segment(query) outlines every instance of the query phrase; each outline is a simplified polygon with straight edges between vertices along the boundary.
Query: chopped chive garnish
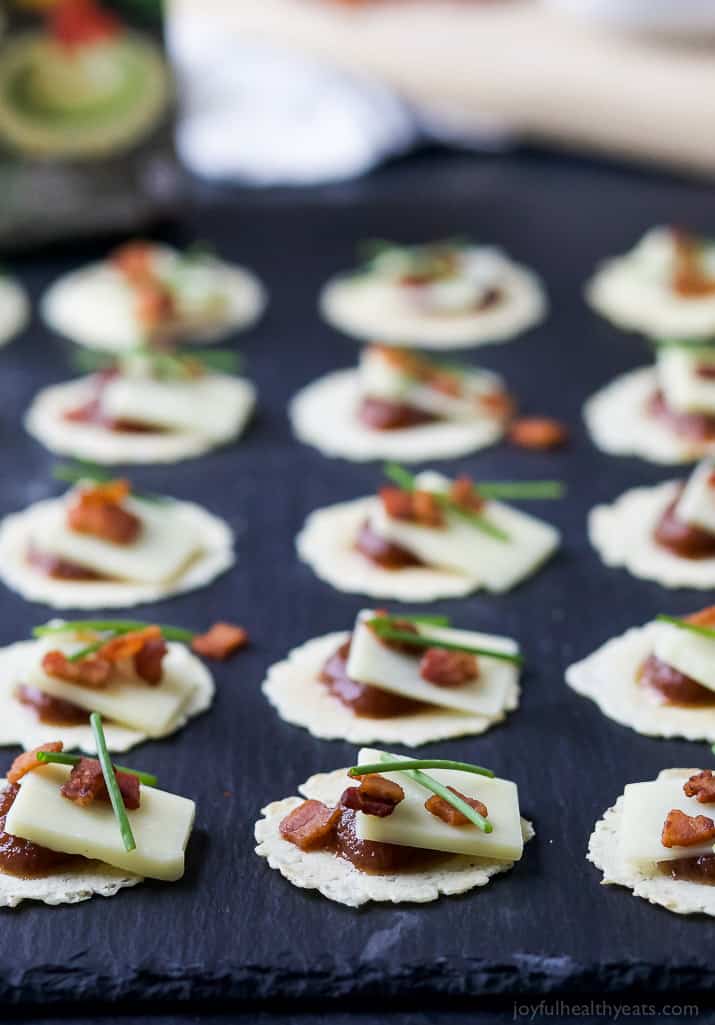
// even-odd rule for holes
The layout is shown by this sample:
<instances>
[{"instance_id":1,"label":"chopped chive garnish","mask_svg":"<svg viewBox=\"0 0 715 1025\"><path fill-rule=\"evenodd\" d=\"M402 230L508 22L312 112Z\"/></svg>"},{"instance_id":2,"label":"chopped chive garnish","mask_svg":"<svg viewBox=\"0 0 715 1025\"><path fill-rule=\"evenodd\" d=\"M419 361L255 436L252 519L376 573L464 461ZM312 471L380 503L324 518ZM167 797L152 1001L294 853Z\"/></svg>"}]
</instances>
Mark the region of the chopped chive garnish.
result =
<instances>
[{"instance_id":1,"label":"chopped chive garnish","mask_svg":"<svg viewBox=\"0 0 715 1025\"><path fill-rule=\"evenodd\" d=\"M406 630L401 630L391 625L391 620L383 618L376 618L367 622L368 626L372 627L382 639L406 642L416 647L431 648L436 648L467 653L496 659L522 665L524 661L523 656L518 653L511 653L450 642L423 634L414 634Z\"/></svg>"},{"instance_id":2,"label":"chopped chive garnish","mask_svg":"<svg viewBox=\"0 0 715 1025\"><path fill-rule=\"evenodd\" d=\"M58 625L46 624L33 628L33 636L40 637L77 631L89 631L99 633L108 633L119 634L128 633L144 629L153 624L142 621L124 620L79 620L64 622ZM195 636L194 632L187 629L164 625L159 625L163 638L190 644Z\"/></svg>"},{"instance_id":3,"label":"chopped chive garnish","mask_svg":"<svg viewBox=\"0 0 715 1025\"><path fill-rule=\"evenodd\" d=\"M415 476L397 463L391 462L385 465L383 469L384 475L390 479L402 489L407 491L411 491L415 489L417 485Z\"/></svg>"},{"instance_id":4,"label":"chopped chive garnish","mask_svg":"<svg viewBox=\"0 0 715 1025\"><path fill-rule=\"evenodd\" d=\"M40 751L36 753L37 760L43 763L54 764L60 764L73 766L79 763L82 756L67 753ZM124 766L113 765L115 772L120 772L137 777L142 784L148 786L155 787L159 781L155 775Z\"/></svg>"},{"instance_id":5,"label":"chopped chive garnish","mask_svg":"<svg viewBox=\"0 0 715 1025\"><path fill-rule=\"evenodd\" d=\"M82 648L68 657L68 661L73 662L78 662L99 650L106 642L104 639Z\"/></svg>"},{"instance_id":6,"label":"chopped chive garnish","mask_svg":"<svg viewBox=\"0 0 715 1025\"><path fill-rule=\"evenodd\" d=\"M711 639L715 640L715 628L704 627L693 623L690 623L683 619L664 614L658 614L656 620L666 622L681 629L684 629Z\"/></svg>"},{"instance_id":7,"label":"chopped chive garnish","mask_svg":"<svg viewBox=\"0 0 715 1025\"><path fill-rule=\"evenodd\" d=\"M531 499L555 499L563 497L566 487L562 481L546 481L480 482L474 485L478 494L485 498L524 500Z\"/></svg>"},{"instance_id":8,"label":"chopped chive garnish","mask_svg":"<svg viewBox=\"0 0 715 1025\"><path fill-rule=\"evenodd\" d=\"M405 621L418 624L422 623L437 626L449 627L450 623L450 618L446 616L433 615L407 615L400 613L398 619Z\"/></svg>"},{"instance_id":9,"label":"chopped chive garnish","mask_svg":"<svg viewBox=\"0 0 715 1025\"><path fill-rule=\"evenodd\" d=\"M125 851L130 852L136 849L136 843L132 832L124 802L109 754L103 729L101 717L96 711L90 714L90 722L94 736L98 757L113 810L119 826Z\"/></svg>"}]
</instances>

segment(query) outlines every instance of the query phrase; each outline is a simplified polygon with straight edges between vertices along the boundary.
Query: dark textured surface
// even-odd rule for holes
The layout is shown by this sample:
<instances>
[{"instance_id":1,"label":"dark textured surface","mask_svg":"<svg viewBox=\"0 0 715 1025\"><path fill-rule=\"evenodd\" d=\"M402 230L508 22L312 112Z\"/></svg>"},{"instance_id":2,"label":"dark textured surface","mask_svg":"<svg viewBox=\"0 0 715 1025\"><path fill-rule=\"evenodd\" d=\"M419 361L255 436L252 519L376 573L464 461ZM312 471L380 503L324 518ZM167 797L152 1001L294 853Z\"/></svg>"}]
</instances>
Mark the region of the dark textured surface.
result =
<instances>
[{"instance_id":1,"label":"dark textured surface","mask_svg":"<svg viewBox=\"0 0 715 1025\"><path fill-rule=\"evenodd\" d=\"M513 992L604 992L636 987L693 993L714 987L711 920L677 917L615 889L600 889L599 874L584 858L591 826L630 780L651 778L662 766L712 764L707 746L650 740L612 723L564 686L563 669L607 638L662 611L685 612L704 604L702 594L667 591L602 567L585 538L585 515L594 502L670 475L656 466L598 455L584 436L579 407L592 391L618 373L649 359L646 343L612 330L585 309L580 288L598 258L627 247L651 223L672 220L715 232L715 201L706 188L628 173L609 167L529 157L478 160L434 157L394 167L363 183L310 193L241 193L230 201L214 194L188 212L178 239L208 238L226 255L254 264L272 291L271 309L260 327L238 342L260 393L260 415L241 444L195 461L133 474L144 486L203 501L239 528L239 561L234 571L209 589L137 613L195 627L221 616L245 623L257 641L251 651L217 670L218 694L213 710L171 740L146 745L131 755L132 763L158 772L163 785L197 799L199 816L184 880L173 886L148 883L116 897L58 909L28 906L0 913L0 997L5 1003L142 1000L148 1005L167 1000L301 1001L359 995L368 1001L440 995L443 1000ZM561 477L571 491L564 502L531 506L564 530L564 549L544 571L511 594L434 604L459 624L518 636L528 658L521 709L488 735L425 747L425 753L476 760L519 782L524 814L533 819L538 833L518 867L482 891L424 906L372 907L356 912L294 888L253 854L252 825L263 803L290 794L311 773L352 763L353 747L320 741L279 721L258 690L267 666L310 637L349 626L363 602L320 583L294 556L293 539L309 510L370 492L378 482L378 468L330 460L292 441L284 409L294 390L324 371L353 362L358 349L317 321L315 293L328 273L351 262L354 241L369 234L419 240L459 232L501 244L545 275L552 313L540 328L510 345L476 350L465 358L504 372L526 411L557 414L574 430L568 453L540 456L502 446L444 467L488 478ZM0 513L52 493L51 457L20 430L21 415L37 386L67 377L67 347L37 324L1 355L3 463ZM19 264L16 269L35 293L60 271L100 252L80 247ZM0 596L0 643L14 641L49 614L4 591Z\"/></svg>"}]
</instances>

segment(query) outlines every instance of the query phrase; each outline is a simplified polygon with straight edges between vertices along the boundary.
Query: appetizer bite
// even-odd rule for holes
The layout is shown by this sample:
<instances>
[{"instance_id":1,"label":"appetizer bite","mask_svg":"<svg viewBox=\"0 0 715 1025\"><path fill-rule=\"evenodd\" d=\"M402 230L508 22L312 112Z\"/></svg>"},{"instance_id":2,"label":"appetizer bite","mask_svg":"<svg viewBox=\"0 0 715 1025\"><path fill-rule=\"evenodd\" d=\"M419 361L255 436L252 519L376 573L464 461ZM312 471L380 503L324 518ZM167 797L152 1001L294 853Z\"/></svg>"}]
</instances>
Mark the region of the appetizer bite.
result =
<instances>
[{"instance_id":1,"label":"appetizer bite","mask_svg":"<svg viewBox=\"0 0 715 1025\"><path fill-rule=\"evenodd\" d=\"M533 573L555 552L561 537L555 528L498 500L502 498L547 499L560 497L564 486L554 481L518 482L475 482L464 476L452 481L435 472L424 472L415 477L394 463L384 469L392 484L379 489L379 494L320 509L310 515L296 541L299 556L319 577L341 591L409 602L431 601L440 598L463 596L482 588L492 592L505 592Z\"/></svg>"},{"instance_id":2,"label":"appetizer bite","mask_svg":"<svg viewBox=\"0 0 715 1025\"><path fill-rule=\"evenodd\" d=\"M681 229L661 226L651 229L629 253L604 262L586 287L586 298L593 308L620 327L641 332L655 338L670 336L681 339L709 339L715 332L715 243Z\"/></svg>"},{"instance_id":3,"label":"appetizer bite","mask_svg":"<svg viewBox=\"0 0 715 1025\"><path fill-rule=\"evenodd\" d=\"M234 564L233 532L227 523L194 503L136 492L128 479L113 479L94 466L58 466L55 475L76 484L61 497L40 501L0 521L0 579L24 598L58 608L102 608L127 607L157 600L205 586Z\"/></svg>"},{"instance_id":4,"label":"appetizer bite","mask_svg":"<svg viewBox=\"0 0 715 1025\"><path fill-rule=\"evenodd\" d=\"M34 640L22 641L0 649L0 745L20 744L29 747L42 743L50 736L59 738L68 746L95 753L95 737L89 725L91 712L99 712L106 720L107 743L112 751L124 751L144 741L171 735L211 705L215 687L210 673L193 653L222 659L247 644L246 630L226 624L217 624L204 636L185 629L136 621L92 620L68 622L57 620L34 629Z\"/></svg>"},{"instance_id":5,"label":"appetizer bite","mask_svg":"<svg viewBox=\"0 0 715 1025\"><path fill-rule=\"evenodd\" d=\"M634 895L679 914L701 913L715 916L715 820L715 776L711 770L685 769L674 768L661 771L655 780L628 784L614 806L597 822L589 842L588 859L603 872L603 884L614 884L628 887Z\"/></svg>"},{"instance_id":6,"label":"appetizer bite","mask_svg":"<svg viewBox=\"0 0 715 1025\"><path fill-rule=\"evenodd\" d=\"M17 756L0 785L0 907L15 907L24 900L36 900L51 905L82 902L96 894L107 897L150 878L173 883L184 875L185 852L194 822L195 802L158 789L155 775L111 764L100 716L94 712L91 723L98 759L63 753L62 741L53 741Z\"/></svg>"},{"instance_id":7,"label":"appetizer bite","mask_svg":"<svg viewBox=\"0 0 715 1025\"><path fill-rule=\"evenodd\" d=\"M565 680L573 690L595 701L606 716L644 735L715 741L715 605L683 618L661 614L655 620L612 639L583 660L568 667Z\"/></svg>"},{"instance_id":8,"label":"appetizer bite","mask_svg":"<svg viewBox=\"0 0 715 1025\"><path fill-rule=\"evenodd\" d=\"M406 461L456 457L494 444L503 436L514 409L514 403L499 376L484 370L438 363L408 351L374 343L362 350L359 368L333 372L302 389L291 402L290 413L295 437L329 456L339 456L356 462L389 457Z\"/></svg>"},{"instance_id":9,"label":"appetizer bite","mask_svg":"<svg viewBox=\"0 0 715 1025\"><path fill-rule=\"evenodd\" d=\"M715 456L699 463L686 481L673 480L651 487L642 487L628 490L612 504L596 506L590 513L588 523L590 539L606 565L623 567L636 577L655 581L668 588L686 587L708 589L715 587Z\"/></svg>"},{"instance_id":10,"label":"appetizer bite","mask_svg":"<svg viewBox=\"0 0 715 1025\"><path fill-rule=\"evenodd\" d=\"M13 279L0 273L0 345L4 345L10 341L24 328L29 316L29 303L24 289Z\"/></svg>"},{"instance_id":11,"label":"appetizer bite","mask_svg":"<svg viewBox=\"0 0 715 1025\"><path fill-rule=\"evenodd\" d=\"M665 464L691 462L715 451L715 346L668 342L657 345L655 366L638 368L619 377L593 396L584 406L584 417L593 441L602 451L617 455L635 455L653 462Z\"/></svg>"},{"instance_id":12,"label":"appetizer bite","mask_svg":"<svg viewBox=\"0 0 715 1025\"><path fill-rule=\"evenodd\" d=\"M265 305L265 292L255 276L244 268L225 263L206 250L193 247L180 252L166 245L145 241L132 241L113 251L106 259L64 275L50 287L41 300L41 312L48 326L75 342L91 348L119 352L133 349L138 338L151 342L210 342L232 331L246 328L258 319Z\"/></svg>"},{"instance_id":13,"label":"appetizer bite","mask_svg":"<svg viewBox=\"0 0 715 1025\"><path fill-rule=\"evenodd\" d=\"M438 760L414 760L363 747L356 767L313 776L298 788L305 799L296 796L268 804L255 828L256 852L298 888L316 889L329 899L354 907L372 900L397 903L434 901L442 894L457 894L487 884L492 876L509 870L522 857L524 845L534 834L531 824L520 816L518 789L512 781L496 778L490 770L466 763Z\"/></svg>"},{"instance_id":14,"label":"appetizer bite","mask_svg":"<svg viewBox=\"0 0 715 1025\"><path fill-rule=\"evenodd\" d=\"M356 744L382 742L412 746L463 735L483 733L517 707L519 698L519 673L523 660L516 642L510 638L452 628L445 617L393 615L381 610L363 610L358 614L353 631L330 634L311 640L290 653L287 660L271 666L262 689L283 720L307 728L312 735L325 739L342 739Z\"/></svg>"},{"instance_id":15,"label":"appetizer bite","mask_svg":"<svg viewBox=\"0 0 715 1025\"><path fill-rule=\"evenodd\" d=\"M92 354L93 373L67 383L46 387L34 398L25 419L26 430L51 451L103 464L173 462L199 455L240 436L255 406L255 388L245 379L214 370L234 368L234 353L213 350L176 352L140 347L112 358Z\"/></svg>"},{"instance_id":16,"label":"appetizer bite","mask_svg":"<svg viewBox=\"0 0 715 1025\"><path fill-rule=\"evenodd\" d=\"M457 240L445 240L427 244L407 246L386 242L366 243L367 258L357 270L339 274L325 284L319 299L320 310L325 319L337 329L360 339L382 338L390 344L435 348L458 348L508 340L538 323L545 316L547 301L540 281L531 271L512 261L498 248Z\"/></svg>"}]
</instances>

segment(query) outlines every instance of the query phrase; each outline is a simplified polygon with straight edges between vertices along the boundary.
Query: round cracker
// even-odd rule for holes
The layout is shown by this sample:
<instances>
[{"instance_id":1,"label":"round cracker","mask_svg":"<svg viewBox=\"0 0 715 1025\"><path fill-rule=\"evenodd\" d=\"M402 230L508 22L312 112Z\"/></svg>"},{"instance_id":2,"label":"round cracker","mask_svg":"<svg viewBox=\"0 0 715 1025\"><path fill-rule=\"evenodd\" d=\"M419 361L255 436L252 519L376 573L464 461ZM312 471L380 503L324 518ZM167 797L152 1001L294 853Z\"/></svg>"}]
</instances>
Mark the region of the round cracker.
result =
<instances>
[{"instance_id":1,"label":"round cracker","mask_svg":"<svg viewBox=\"0 0 715 1025\"><path fill-rule=\"evenodd\" d=\"M656 581L665 587L707 589L715 588L715 557L696 559L683 558L656 543L653 537L653 532L666 509L677 496L681 481L669 481L650 488L644 487L628 490L610 505L600 505L591 510L588 521L589 538L607 566L623 567L637 578Z\"/></svg>"},{"instance_id":2,"label":"round cracker","mask_svg":"<svg viewBox=\"0 0 715 1025\"><path fill-rule=\"evenodd\" d=\"M520 689L516 682L510 686L505 697L505 703L499 714L491 717L467 714L435 705L407 715L384 718L359 717L329 692L328 688L318 678L325 661L350 637L350 632L336 632L309 641L290 652L287 659L271 666L262 687L263 692L284 721L306 728L313 736L322 739L342 739L358 746L373 743L398 744L409 747L415 747L429 742L482 733L505 718L506 713L518 707Z\"/></svg>"},{"instance_id":3,"label":"round cracker","mask_svg":"<svg viewBox=\"0 0 715 1025\"><path fill-rule=\"evenodd\" d=\"M711 916L715 915L715 887L683 880L677 880L663 874L648 875L623 859L620 852L620 832L623 821L623 795L596 824L590 838L587 859L603 872L603 885L620 885L631 889L634 895L679 914L703 913ZM680 777L684 780L699 770L687 769L662 770L657 778Z\"/></svg>"},{"instance_id":4,"label":"round cracker","mask_svg":"<svg viewBox=\"0 0 715 1025\"><path fill-rule=\"evenodd\" d=\"M637 680L638 669L653 652L658 623L652 622L642 627L630 629L624 634L610 640L584 659L568 667L565 676L567 684L576 692L594 701L607 717L644 735L669 738L680 737L689 740L715 742L715 708L678 706L658 703Z\"/></svg>"},{"instance_id":5,"label":"round cracker","mask_svg":"<svg viewBox=\"0 0 715 1025\"><path fill-rule=\"evenodd\" d=\"M0 523L0 580L28 601L40 602L54 608L95 609L124 608L157 601L206 586L234 564L233 533L226 522L194 503L173 501L171 506L186 520L187 528L202 539L202 548L180 573L170 581L154 584L113 581L79 581L54 579L27 562L26 555L29 548L34 523L52 506L64 506L62 499L51 499L33 504L22 512L5 517Z\"/></svg>"},{"instance_id":6,"label":"round cracker","mask_svg":"<svg viewBox=\"0 0 715 1025\"><path fill-rule=\"evenodd\" d=\"M548 304L540 279L530 270L514 262L506 262L499 285L501 300L481 311L462 314L430 315L408 308L398 288L367 274L343 273L329 280L320 292L319 309L325 320L341 332L362 340L379 339L387 344L417 348L444 349L466 348L491 343L506 342L540 322L546 315Z\"/></svg>"},{"instance_id":7,"label":"round cracker","mask_svg":"<svg viewBox=\"0 0 715 1025\"><path fill-rule=\"evenodd\" d=\"M26 749L31 749L52 740L61 740L67 750L77 749L90 754L96 754L96 746L92 729L89 725L59 726L44 724L39 721L32 709L22 705L14 696L14 687L23 682L28 667L36 657L38 641L23 641L0 649L0 746L18 745ZM213 678L203 663L182 644L169 642L165 664L189 677L194 689L187 703L163 733L150 737L141 731L108 722L103 726L109 751L120 752L126 751L143 742L171 735L181 729L191 719L207 710L212 705L215 689Z\"/></svg>"},{"instance_id":8,"label":"round cracker","mask_svg":"<svg viewBox=\"0 0 715 1025\"><path fill-rule=\"evenodd\" d=\"M478 589L481 583L472 577L421 566L392 570L384 569L372 562L355 549L354 542L361 524L367 519L375 501L372 496L315 510L310 514L296 540L296 546L299 558L309 564L318 577L342 592L361 594L377 598L408 602L428 602L441 598L462 597Z\"/></svg>"},{"instance_id":9,"label":"round cracker","mask_svg":"<svg viewBox=\"0 0 715 1025\"><path fill-rule=\"evenodd\" d=\"M0 346L10 342L25 326L29 317L29 301L23 288L14 280L4 276L0 276Z\"/></svg>"},{"instance_id":10,"label":"round cracker","mask_svg":"<svg viewBox=\"0 0 715 1025\"><path fill-rule=\"evenodd\" d=\"M602 450L613 455L633 455L661 464L693 462L708 454L715 454L715 441L701 442L682 437L668 427L667 422L649 413L647 403L658 388L656 370L652 367L642 367L618 377L590 398L584 406L583 415L592 440Z\"/></svg>"},{"instance_id":11,"label":"round cracker","mask_svg":"<svg viewBox=\"0 0 715 1025\"><path fill-rule=\"evenodd\" d=\"M457 855L449 857L432 868L389 875L373 875L362 872L346 860L324 851L304 852L281 837L279 827L283 818L302 802L303 798L295 796L268 804L261 812L263 816L255 825L256 853L267 860L270 867L278 870L291 884L304 889L316 889L328 899L354 908L370 901L400 903L410 902L423 903L438 899L441 894L450 895L462 893L487 884L494 875L505 872L513 867L514 862L499 862L485 858ZM298 788L303 797L320 800L330 805L337 804L347 783L347 769L339 769L329 773L314 775ZM522 827L525 843L535 835L531 823L522 818Z\"/></svg>"},{"instance_id":12,"label":"round cracker","mask_svg":"<svg viewBox=\"0 0 715 1025\"><path fill-rule=\"evenodd\" d=\"M60 277L49 287L40 300L40 313L47 325L54 331L78 344L105 351L119 352L134 348L143 332L140 322L103 316L102 306L106 288L111 281L112 267L107 261L97 261ZM217 288L228 302L220 322L198 330L190 326L172 333L172 340L205 343L216 341L235 331L244 330L253 325L264 312L267 301L265 289L257 277L245 267L213 259L212 266L216 276ZM127 287L121 274L115 271L117 288L125 292Z\"/></svg>"},{"instance_id":13,"label":"round cracker","mask_svg":"<svg viewBox=\"0 0 715 1025\"><path fill-rule=\"evenodd\" d=\"M139 432L114 432L100 425L67 421L64 414L89 402L95 394L92 374L73 381L45 388L36 395L25 417L25 429L52 452L105 465L120 464L170 463L197 456L240 436L254 409L256 394L253 385L243 378L231 378L236 397L236 415L231 429L222 438L186 432L143 433Z\"/></svg>"}]
</instances>

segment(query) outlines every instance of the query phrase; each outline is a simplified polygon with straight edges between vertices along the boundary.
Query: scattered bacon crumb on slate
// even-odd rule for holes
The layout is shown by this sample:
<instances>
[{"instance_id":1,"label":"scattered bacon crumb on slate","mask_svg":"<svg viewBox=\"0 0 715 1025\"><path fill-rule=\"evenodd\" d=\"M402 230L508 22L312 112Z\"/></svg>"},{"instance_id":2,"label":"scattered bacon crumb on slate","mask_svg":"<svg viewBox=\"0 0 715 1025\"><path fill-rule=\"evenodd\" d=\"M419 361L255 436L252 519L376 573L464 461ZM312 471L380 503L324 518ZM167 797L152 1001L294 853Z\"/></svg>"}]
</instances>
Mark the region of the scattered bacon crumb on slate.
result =
<instances>
[{"instance_id":1,"label":"scattered bacon crumb on slate","mask_svg":"<svg viewBox=\"0 0 715 1025\"><path fill-rule=\"evenodd\" d=\"M479 675L479 667L476 657L469 653L436 648L428 648L420 660L420 676L425 680L437 686L448 688L461 686L469 681L476 679Z\"/></svg>"},{"instance_id":2,"label":"scattered bacon crumb on slate","mask_svg":"<svg viewBox=\"0 0 715 1025\"><path fill-rule=\"evenodd\" d=\"M62 796L82 807L90 806L96 799L108 803L110 799L99 760L82 757L72 770L67 780L60 789ZM140 782L137 776L121 772L114 772L126 809L135 810L140 807Z\"/></svg>"},{"instance_id":3,"label":"scattered bacon crumb on slate","mask_svg":"<svg viewBox=\"0 0 715 1025\"><path fill-rule=\"evenodd\" d=\"M443 525L444 519L440 505L434 495L424 491L405 491L397 487L385 486L380 489L379 496L386 514L391 518L411 521L423 526L434 527L439 527Z\"/></svg>"},{"instance_id":4,"label":"scattered bacon crumb on slate","mask_svg":"<svg viewBox=\"0 0 715 1025\"><path fill-rule=\"evenodd\" d=\"M685 621L693 625L708 627L715 627L715 604L685 617Z\"/></svg>"},{"instance_id":5,"label":"scattered bacon crumb on slate","mask_svg":"<svg viewBox=\"0 0 715 1025\"><path fill-rule=\"evenodd\" d=\"M661 841L663 846L669 848L679 846L693 846L715 839L715 822L711 818L702 815L694 816L689 816L677 809L673 809L668 813L662 830Z\"/></svg>"},{"instance_id":6,"label":"scattered bacon crumb on slate","mask_svg":"<svg viewBox=\"0 0 715 1025\"><path fill-rule=\"evenodd\" d=\"M425 802L424 806L431 814L452 826L463 826L472 823L464 814L438 795L434 795ZM464 801L477 812L485 818L488 814L488 808L480 801L466 796L453 787L447 787L453 794Z\"/></svg>"},{"instance_id":7,"label":"scattered bacon crumb on slate","mask_svg":"<svg viewBox=\"0 0 715 1025\"><path fill-rule=\"evenodd\" d=\"M42 751L47 752L58 753L63 750L63 742L57 741L55 742L48 742L33 749L25 752L16 757L6 775L7 781L12 784L16 784L28 773L38 768L43 764L36 757L37 753Z\"/></svg>"},{"instance_id":8,"label":"scattered bacon crumb on slate","mask_svg":"<svg viewBox=\"0 0 715 1025\"><path fill-rule=\"evenodd\" d=\"M405 797L404 790L396 783L378 774L370 774L363 777L356 777L361 779L359 787L350 787L343 792L340 802L342 806L371 815L379 817L386 817L392 814L395 808Z\"/></svg>"},{"instance_id":9,"label":"scattered bacon crumb on slate","mask_svg":"<svg viewBox=\"0 0 715 1025\"><path fill-rule=\"evenodd\" d=\"M523 448L535 450L549 450L564 446L570 440L567 428L556 419L545 417L525 417L514 420L509 428L508 437L513 444Z\"/></svg>"},{"instance_id":10,"label":"scattered bacon crumb on slate","mask_svg":"<svg viewBox=\"0 0 715 1025\"><path fill-rule=\"evenodd\" d=\"M136 540L142 526L140 518L123 508L120 503L130 494L130 482L123 480L116 480L80 491L67 513L67 522L72 531L93 535L114 544L129 544Z\"/></svg>"},{"instance_id":11,"label":"scattered bacon crumb on slate","mask_svg":"<svg viewBox=\"0 0 715 1025\"><path fill-rule=\"evenodd\" d=\"M689 778L684 784L683 789L686 796L692 797L696 797L699 803L715 803L715 776L711 770L705 770Z\"/></svg>"},{"instance_id":12,"label":"scattered bacon crumb on slate","mask_svg":"<svg viewBox=\"0 0 715 1025\"><path fill-rule=\"evenodd\" d=\"M340 807L330 808L319 801L310 799L303 802L286 816L279 825L279 830L282 837L304 851L312 851L328 846L334 838L341 815Z\"/></svg>"},{"instance_id":13,"label":"scattered bacon crumb on slate","mask_svg":"<svg viewBox=\"0 0 715 1025\"><path fill-rule=\"evenodd\" d=\"M452 483L449 490L449 498L456 504L465 509L473 511L478 511L482 509L485 503L484 499L478 492L473 481L468 476L461 476Z\"/></svg>"},{"instance_id":14,"label":"scattered bacon crumb on slate","mask_svg":"<svg viewBox=\"0 0 715 1025\"><path fill-rule=\"evenodd\" d=\"M194 637L191 646L194 652L205 657L221 660L226 659L238 650L248 645L249 637L247 630L243 627L225 622L217 622L205 633Z\"/></svg>"},{"instance_id":15,"label":"scattered bacon crumb on slate","mask_svg":"<svg viewBox=\"0 0 715 1025\"><path fill-rule=\"evenodd\" d=\"M94 689L103 689L109 681L112 671L111 662L97 654L93 654L77 661L70 661L66 654L58 650L52 650L45 654L42 661L42 668L50 676L55 677L67 682Z\"/></svg>"}]
</instances>

